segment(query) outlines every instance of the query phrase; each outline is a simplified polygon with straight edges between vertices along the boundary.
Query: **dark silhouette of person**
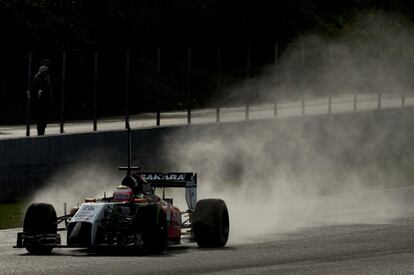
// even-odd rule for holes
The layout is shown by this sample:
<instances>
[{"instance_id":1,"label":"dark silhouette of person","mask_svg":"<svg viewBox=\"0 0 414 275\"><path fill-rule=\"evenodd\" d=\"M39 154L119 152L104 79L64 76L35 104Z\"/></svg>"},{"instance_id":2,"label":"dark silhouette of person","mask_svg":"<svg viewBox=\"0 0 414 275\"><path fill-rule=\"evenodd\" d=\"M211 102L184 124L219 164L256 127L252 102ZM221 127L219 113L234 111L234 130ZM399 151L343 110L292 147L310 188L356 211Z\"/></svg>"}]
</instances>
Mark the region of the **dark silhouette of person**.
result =
<instances>
[{"instance_id":1,"label":"dark silhouette of person","mask_svg":"<svg viewBox=\"0 0 414 275\"><path fill-rule=\"evenodd\" d=\"M33 82L33 96L32 94L34 108L35 118L37 122L37 132L39 136L45 134L45 130L48 122L50 114L51 88L51 84L49 72L49 60L42 60L41 65L38 72L35 76Z\"/></svg>"}]
</instances>

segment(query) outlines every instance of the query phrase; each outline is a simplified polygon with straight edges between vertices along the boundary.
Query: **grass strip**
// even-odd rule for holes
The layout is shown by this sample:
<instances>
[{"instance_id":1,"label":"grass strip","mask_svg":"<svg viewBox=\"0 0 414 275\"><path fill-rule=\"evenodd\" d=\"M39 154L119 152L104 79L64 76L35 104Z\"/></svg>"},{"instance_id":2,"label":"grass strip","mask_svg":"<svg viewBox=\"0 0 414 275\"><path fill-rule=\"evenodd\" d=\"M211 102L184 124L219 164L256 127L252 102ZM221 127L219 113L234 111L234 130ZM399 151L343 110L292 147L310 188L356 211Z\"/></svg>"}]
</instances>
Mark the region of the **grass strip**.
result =
<instances>
[{"instance_id":1,"label":"grass strip","mask_svg":"<svg viewBox=\"0 0 414 275\"><path fill-rule=\"evenodd\" d=\"M19 202L5 203L0 204L0 229L7 229L11 228L22 227L23 223L24 215L27 206L26 202L20 201Z\"/></svg>"}]
</instances>

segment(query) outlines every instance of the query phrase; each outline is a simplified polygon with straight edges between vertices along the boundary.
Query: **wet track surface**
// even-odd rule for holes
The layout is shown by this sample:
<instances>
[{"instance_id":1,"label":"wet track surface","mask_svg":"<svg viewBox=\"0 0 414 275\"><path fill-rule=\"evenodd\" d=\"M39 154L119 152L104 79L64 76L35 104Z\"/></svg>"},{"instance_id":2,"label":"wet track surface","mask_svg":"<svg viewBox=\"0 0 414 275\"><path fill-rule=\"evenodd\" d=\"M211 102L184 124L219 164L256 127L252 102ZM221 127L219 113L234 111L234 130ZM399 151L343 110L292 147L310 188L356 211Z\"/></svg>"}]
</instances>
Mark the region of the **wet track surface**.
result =
<instances>
[{"instance_id":1,"label":"wet track surface","mask_svg":"<svg viewBox=\"0 0 414 275\"><path fill-rule=\"evenodd\" d=\"M355 223L305 227L292 232L258 236L237 242L231 241L224 249L199 249L194 243L169 248L163 255L153 256L140 253L123 253L99 254L83 249L55 249L51 256L29 256L24 249L13 249L18 229L0 231L0 274L198 274L203 273L226 274L368 274L411 274L414 270L414 218L413 211L407 208L406 214L382 223Z\"/></svg>"}]
</instances>

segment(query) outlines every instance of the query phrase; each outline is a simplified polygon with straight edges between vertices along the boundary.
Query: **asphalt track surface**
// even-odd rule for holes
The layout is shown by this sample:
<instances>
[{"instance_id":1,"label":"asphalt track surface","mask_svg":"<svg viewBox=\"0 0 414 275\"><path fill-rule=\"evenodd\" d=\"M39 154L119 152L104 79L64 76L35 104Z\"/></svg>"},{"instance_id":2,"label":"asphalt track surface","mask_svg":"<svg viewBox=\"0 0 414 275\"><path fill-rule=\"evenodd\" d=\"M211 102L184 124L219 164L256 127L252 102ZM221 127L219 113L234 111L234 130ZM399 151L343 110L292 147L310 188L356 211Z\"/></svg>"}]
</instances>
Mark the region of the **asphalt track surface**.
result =
<instances>
[{"instance_id":1,"label":"asphalt track surface","mask_svg":"<svg viewBox=\"0 0 414 275\"><path fill-rule=\"evenodd\" d=\"M413 199L414 187L394 189L389 192L398 204L399 214L382 222L362 222L315 225L282 233L257 236L236 242L230 242L224 249L199 249L195 244L185 244L170 248L162 255L157 256L145 255L140 252L99 254L83 249L55 249L51 256L29 256L24 249L13 249L18 229L13 229L0 231L0 274L414 274L414 204ZM353 212L357 216L362 213L367 217L366 212L374 209L363 208ZM376 192L366 195L366 198L376 198ZM342 215L339 211L333 215Z\"/></svg>"},{"instance_id":2,"label":"asphalt track surface","mask_svg":"<svg viewBox=\"0 0 414 275\"><path fill-rule=\"evenodd\" d=\"M282 119L288 117L295 117L304 115L308 116L328 113L328 97L319 98L305 99L304 109L302 111L302 101L280 101L277 106L277 119ZM387 94L383 93L379 104L379 98L377 94L361 94L357 95L357 103L356 107L357 111L364 111L377 109L379 107L384 108L397 108L402 106L401 94L391 93ZM337 95L332 97L331 113L337 113L354 112L354 95ZM156 127L156 119L154 113L144 113L130 116L130 124L133 129ZM187 111L177 111L161 113L161 126L180 125L187 124ZM239 107L229 107L220 109L220 121L225 122L240 121L245 120L245 106ZM249 107L250 111L249 120L274 118L274 104L262 104ZM192 111L191 123L195 124L212 123L216 123L216 109L200 109ZM26 125L0 125L0 139L20 138L26 136ZM116 130L121 130L125 128L124 117L114 117L110 118L99 118L97 126L98 131ZM75 121L65 122L64 129L64 133L80 133L91 132L94 128L91 120L87 121ZM55 135L60 133L60 125L56 123L50 123L46 130L46 135ZM414 105L414 94L405 94L405 106ZM36 125L31 124L31 135L36 136Z\"/></svg>"}]
</instances>

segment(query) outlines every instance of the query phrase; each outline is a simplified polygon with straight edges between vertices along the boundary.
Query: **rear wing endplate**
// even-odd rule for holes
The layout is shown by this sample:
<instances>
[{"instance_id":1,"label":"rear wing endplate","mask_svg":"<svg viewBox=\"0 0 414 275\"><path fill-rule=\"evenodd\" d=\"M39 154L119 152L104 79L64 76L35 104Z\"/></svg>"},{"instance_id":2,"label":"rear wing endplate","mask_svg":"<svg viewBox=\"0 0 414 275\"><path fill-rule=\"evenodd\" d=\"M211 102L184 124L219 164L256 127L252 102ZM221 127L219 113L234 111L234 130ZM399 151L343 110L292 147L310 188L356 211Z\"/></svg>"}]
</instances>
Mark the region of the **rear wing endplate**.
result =
<instances>
[{"instance_id":1,"label":"rear wing endplate","mask_svg":"<svg viewBox=\"0 0 414 275\"><path fill-rule=\"evenodd\" d=\"M146 180L152 187L159 188L185 188L186 199L189 210L194 211L197 200L197 173L192 173L172 172L168 173L146 172L133 172L132 175L139 177Z\"/></svg>"}]
</instances>

